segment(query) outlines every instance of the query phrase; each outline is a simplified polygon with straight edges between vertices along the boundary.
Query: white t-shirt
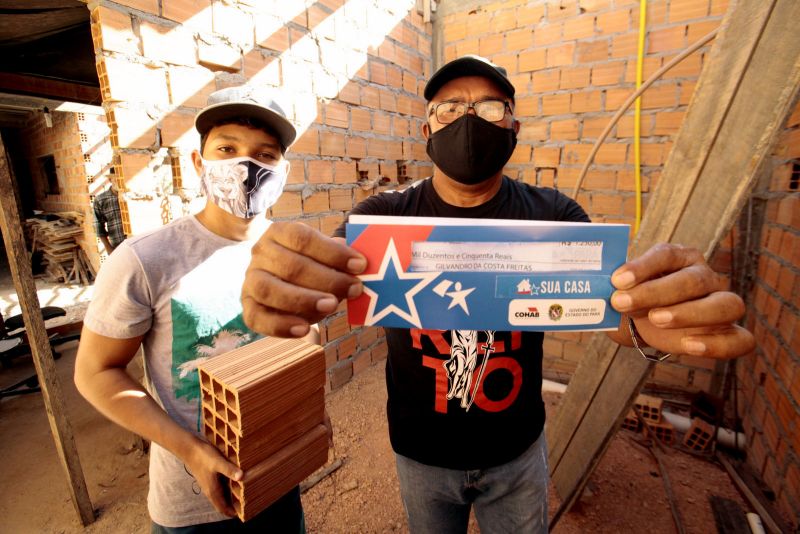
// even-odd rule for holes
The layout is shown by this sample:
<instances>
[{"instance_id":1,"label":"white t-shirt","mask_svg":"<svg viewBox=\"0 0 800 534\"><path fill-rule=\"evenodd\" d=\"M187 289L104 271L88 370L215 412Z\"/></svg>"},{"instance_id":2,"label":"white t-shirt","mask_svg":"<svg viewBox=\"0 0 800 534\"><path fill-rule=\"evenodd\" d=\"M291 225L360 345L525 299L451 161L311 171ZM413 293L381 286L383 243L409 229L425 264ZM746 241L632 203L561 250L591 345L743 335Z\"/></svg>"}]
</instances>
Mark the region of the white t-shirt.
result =
<instances>
[{"instance_id":1,"label":"white t-shirt","mask_svg":"<svg viewBox=\"0 0 800 534\"><path fill-rule=\"evenodd\" d=\"M168 414L184 428L202 437L200 414L201 402L197 366L204 360L258 339L259 335L249 330L243 322L240 295L253 241L232 241L210 232L192 215L177 220L157 230L127 239L114 252L100 270L95 284L94 297L83 321L89 329L104 336L121 339L143 335L146 388ZM177 457L153 442L150 454L150 484L147 507L153 521L167 527L186 526L228 519L216 511Z\"/></svg>"}]
</instances>

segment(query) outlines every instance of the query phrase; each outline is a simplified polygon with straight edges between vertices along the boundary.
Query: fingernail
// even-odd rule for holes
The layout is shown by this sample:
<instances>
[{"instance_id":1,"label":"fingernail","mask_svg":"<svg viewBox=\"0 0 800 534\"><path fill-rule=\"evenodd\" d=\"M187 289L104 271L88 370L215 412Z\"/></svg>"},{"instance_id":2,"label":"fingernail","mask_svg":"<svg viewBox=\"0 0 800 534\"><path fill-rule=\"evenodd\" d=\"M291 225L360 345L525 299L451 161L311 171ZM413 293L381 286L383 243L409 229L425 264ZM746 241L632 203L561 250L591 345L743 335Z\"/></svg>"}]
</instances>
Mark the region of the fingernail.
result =
<instances>
[{"instance_id":1,"label":"fingernail","mask_svg":"<svg viewBox=\"0 0 800 534\"><path fill-rule=\"evenodd\" d=\"M707 348L703 342L695 340L683 340L683 347L685 352L690 354L701 355L705 353Z\"/></svg>"},{"instance_id":2,"label":"fingernail","mask_svg":"<svg viewBox=\"0 0 800 534\"><path fill-rule=\"evenodd\" d=\"M612 277L612 282L614 286L618 288L623 289L627 288L633 285L635 281L635 275L630 271L623 271L622 273L616 274Z\"/></svg>"},{"instance_id":3,"label":"fingernail","mask_svg":"<svg viewBox=\"0 0 800 534\"><path fill-rule=\"evenodd\" d=\"M335 310L338 305L338 301L333 297L324 297L319 299L316 303L316 307L317 311L324 313L329 313Z\"/></svg>"},{"instance_id":4,"label":"fingernail","mask_svg":"<svg viewBox=\"0 0 800 534\"><path fill-rule=\"evenodd\" d=\"M365 259L361 258L353 258L347 261L347 268L350 273L355 274L359 274L365 270L367 263Z\"/></svg>"},{"instance_id":5,"label":"fingernail","mask_svg":"<svg viewBox=\"0 0 800 534\"><path fill-rule=\"evenodd\" d=\"M617 292L612 295L611 301L614 308L620 311L624 311L628 309L632 306L632 299L629 294L622 292Z\"/></svg>"},{"instance_id":6,"label":"fingernail","mask_svg":"<svg viewBox=\"0 0 800 534\"><path fill-rule=\"evenodd\" d=\"M235 471L233 478L234 480L239 481L241 480L243 476L243 472L240 470L236 472Z\"/></svg>"},{"instance_id":7,"label":"fingernail","mask_svg":"<svg viewBox=\"0 0 800 534\"><path fill-rule=\"evenodd\" d=\"M660 310L651 312L649 317L652 322L658 324L665 324L671 322L673 318L673 315L670 311Z\"/></svg>"},{"instance_id":8,"label":"fingernail","mask_svg":"<svg viewBox=\"0 0 800 534\"><path fill-rule=\"evenodd\" d=\"M348 298L350 299L355 298L361 295L363 291L363 287L362 284L358 283L359 284L354 284L349 287L348 292Z\"/></svg>"},{"instance_id":9,"label":"fingernail","mask_svg":"<svg viewBox=\"0 0 800 534\"><path fill-rule=\"evenodd\" d=\"M301 337L307 334L309 330L308 325L294 325L289 330L290 334L294 337Z\"/></svg>"}]
</instances>

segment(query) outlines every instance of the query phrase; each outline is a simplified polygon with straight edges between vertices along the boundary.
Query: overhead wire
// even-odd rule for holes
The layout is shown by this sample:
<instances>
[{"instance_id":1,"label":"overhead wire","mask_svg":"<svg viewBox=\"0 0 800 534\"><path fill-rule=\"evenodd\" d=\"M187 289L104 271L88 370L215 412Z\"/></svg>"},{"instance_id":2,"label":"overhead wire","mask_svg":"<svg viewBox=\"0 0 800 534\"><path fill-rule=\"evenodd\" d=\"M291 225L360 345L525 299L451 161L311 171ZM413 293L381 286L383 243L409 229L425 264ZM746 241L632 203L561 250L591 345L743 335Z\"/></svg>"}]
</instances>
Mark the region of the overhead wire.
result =
<instances>
[{"instance_id":1,"label":"overhead wire","mask_svg":"<svg viewBox=\"0 0 800 534\"><path fill-rule=\"evenodd\" d=\"M717 34L720 29L716 28L688 47L659 69L654 73L636 90L626 99L611 119L598 138L592 148L582 168L573 191L573 198L576 199L590 167L600 147L608 136L610 132L634 101L656 81L672 68L690 55L713 39Z\"/></svg>"}]
</instances>

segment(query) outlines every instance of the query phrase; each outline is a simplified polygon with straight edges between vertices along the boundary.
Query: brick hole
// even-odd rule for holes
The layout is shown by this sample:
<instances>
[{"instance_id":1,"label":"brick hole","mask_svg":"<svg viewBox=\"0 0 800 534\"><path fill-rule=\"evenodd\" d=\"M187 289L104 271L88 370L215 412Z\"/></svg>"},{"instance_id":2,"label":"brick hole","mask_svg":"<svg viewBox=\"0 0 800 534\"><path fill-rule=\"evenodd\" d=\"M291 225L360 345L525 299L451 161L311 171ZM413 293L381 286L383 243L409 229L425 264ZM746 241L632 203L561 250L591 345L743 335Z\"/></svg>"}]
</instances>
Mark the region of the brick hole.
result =
<instances>
[{"instance_id":1,"label":"brick hole","mask_svg":"<svg viewBox=\"0 0 800 534\"><path fill-rule=\"evenodd\" d=\"M403 160L397 160L397 177L398 183L402 184L408 181L409 177L407 171L407 163Z\"/></svg>"},{"instance_id":2,"label":"brick hole","mask_svg":"<svg viewBox=\"0 0 800 534\"><path fill-rule=\"evenodd\" d=\"M792 169L789 182L789 189L794 191L800 189L800 161L794 161L792 165Z\"/></svg>"}]
</instances>

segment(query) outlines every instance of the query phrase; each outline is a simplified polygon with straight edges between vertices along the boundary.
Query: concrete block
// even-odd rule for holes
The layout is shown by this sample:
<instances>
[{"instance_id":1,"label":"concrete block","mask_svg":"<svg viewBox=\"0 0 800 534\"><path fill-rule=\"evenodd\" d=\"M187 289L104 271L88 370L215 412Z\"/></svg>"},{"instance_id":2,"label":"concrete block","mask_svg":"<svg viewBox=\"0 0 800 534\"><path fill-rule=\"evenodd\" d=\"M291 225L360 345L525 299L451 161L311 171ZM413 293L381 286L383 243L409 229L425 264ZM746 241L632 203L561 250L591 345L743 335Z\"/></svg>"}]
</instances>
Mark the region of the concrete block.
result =
<instances>
[{"instance_id":1,"label":"concrete block","mask_svg":"<svg viewBox=\"0 0 800 534\"><path fill-rule=\"evenodd\" d=\"M182 106L194 108L203 108L207 104L208 96L216 90L215 78L213 73L207 69L198 67L194 68L175 66L169 68L168 72L170 99L171 104L175 106Z\"/></svg>"},{"instance_id":2,"label":"concrete block","mask_svg":"<svg viewBox=\"0 0 800 534\"><path fill-rule=\"evenodd\" d=\"M111 142L114 148L151 148L155 146L156 121L146 113L144 109L116 106L112 109L107 111L107 117L109 122Z\"/></svg>"},{"instance_id":3,"label":"concrete block","mask_svg":"<svg viewBox=\"0 0 800 534\"><path fill-rule=\"evenodd\" d=\"M230 3L224 2L214 2L212 5L212 29L215 34L227 37L230 40L248 49L253 47L254 41L254 25L253 16L249 12L239 9Z\"/></svg>"},{"instance_id":4,"label":"concrete block","mask_svg":"<svg viewBox=\"0 0 800 534\"><path fill-rule=\"evenodd\" d=\"M197 61L196 43L192 34L181 28L169 27L142 21L140 25L140 32L142 40L142 50L145 57L155 60L176 65L195 65Z\"/></svg>"},{"instance_id":5,"label":"concrete block","mask_svg":"<svg viewBox=\"0 0 800 534\"><path fill-rule=\"evenodd\" d=\"M131 14L106 7L101 6L92 10L90 18L92 34L95 52L103 50L131 54L139 54L139 40L132 31Z\"/></svg>"},{"instance_id":6,"label":"concrete block","mask_svg":"<svg viewBox=\"0 0 800 534\"><path fill-rule=\"evenodd\" d=\"M159 14L159 9L158 0L114 0L119 4L147 13L157 15Z\"/></svg>"},{"instance_id":7,"label":"concrete block","mask_svg":"<svg viewBox=\"0 0 800 534\"><path fill-rule=\"evenodd\" d=\"M165 70L115 57L103 57L97 66L104 101L117 101L140 102L160 106L166 106L169 100Z\"/></svg>"},{"instance_id":8,"label":"concrete block","mask_svg":"<svg viewBox=\"0 0 800 534\"><path fill-rule=\"evenodd\" d=\"M194 126L194 114L176 112L169 113L161 122L161 145L164 147L180 147L188 149L199 148L200 137Z\"/></svg>"},{"instance_id":9,"label":"concrete block","mask_svg":"<svg viewBox=\"0 0 800 534\"><path fill-rule=\"evenodd\" d=\"M213 71L223 70L229 72L237 72L241 69L242 55L240 49L234 47L221 42L214 42L210 43L203 40L199 40L198 45L198 62Z\"/></svg>"},{"instance_id":10,"label":"concrete block","mask_svg":"<svg viewBox=\"0 0 800 534\"><path fill-rule=\"evenodd\" d=\"M207 33L212 33L212 19L211 0L161 0L162 4L162 16L167 19L180 23L181 25Z\"/></svg>"}]
</instances>

